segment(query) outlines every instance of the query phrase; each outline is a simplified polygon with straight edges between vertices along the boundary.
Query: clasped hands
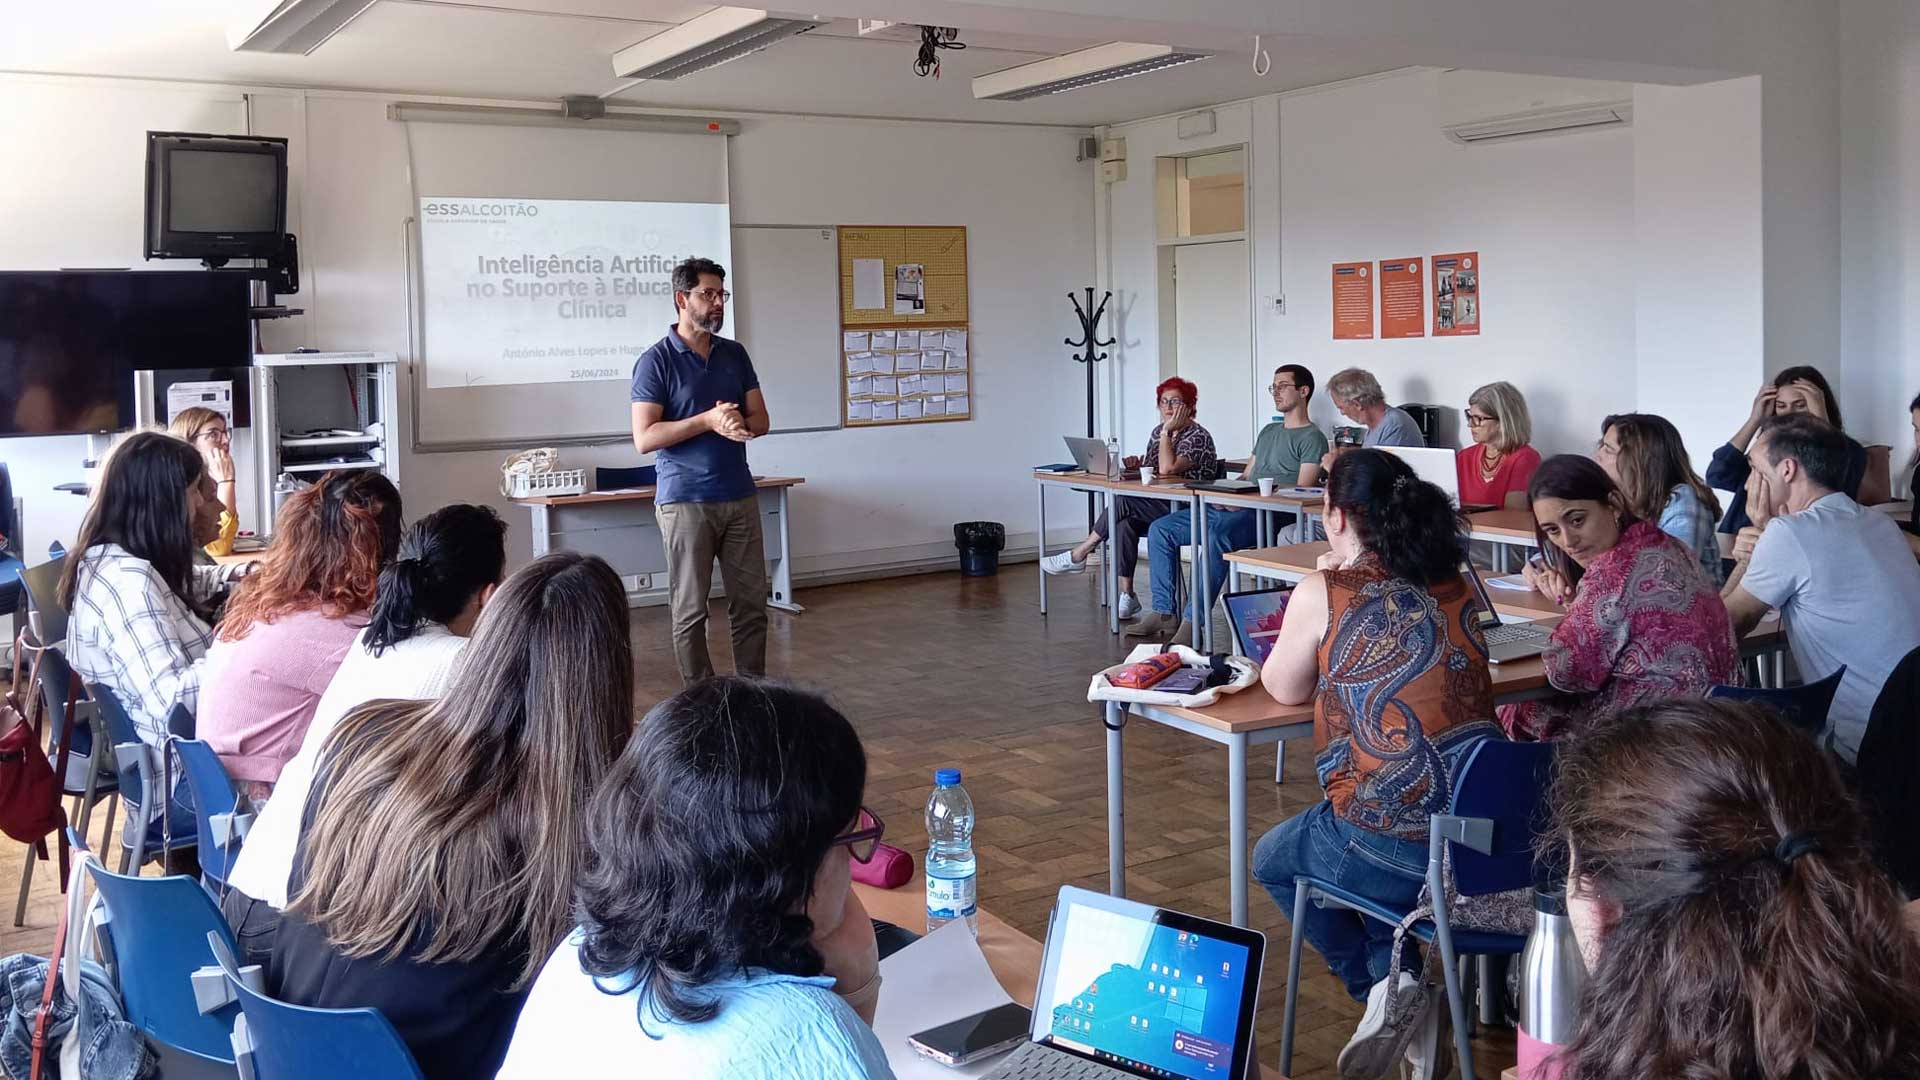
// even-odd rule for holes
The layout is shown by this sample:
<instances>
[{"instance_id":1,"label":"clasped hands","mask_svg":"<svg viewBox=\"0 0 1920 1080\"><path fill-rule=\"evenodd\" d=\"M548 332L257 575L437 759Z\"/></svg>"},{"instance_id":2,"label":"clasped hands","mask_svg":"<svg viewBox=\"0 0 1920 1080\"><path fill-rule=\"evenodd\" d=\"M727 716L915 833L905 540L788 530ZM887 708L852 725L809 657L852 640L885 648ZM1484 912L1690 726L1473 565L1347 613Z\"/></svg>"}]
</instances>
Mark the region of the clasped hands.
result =
<instances>
[{"instance_id":1,"label":"clasped hands","mask_svg":"<svg viewBox=\"0 0 1920 1080\"><path fill-rule=\"evenodd\" d=\"M707 425L711 431L733 441L744 443L751 440L755 437L739 407L731 402L721 401L704 414Z\"/></svg>"}]
</instances>

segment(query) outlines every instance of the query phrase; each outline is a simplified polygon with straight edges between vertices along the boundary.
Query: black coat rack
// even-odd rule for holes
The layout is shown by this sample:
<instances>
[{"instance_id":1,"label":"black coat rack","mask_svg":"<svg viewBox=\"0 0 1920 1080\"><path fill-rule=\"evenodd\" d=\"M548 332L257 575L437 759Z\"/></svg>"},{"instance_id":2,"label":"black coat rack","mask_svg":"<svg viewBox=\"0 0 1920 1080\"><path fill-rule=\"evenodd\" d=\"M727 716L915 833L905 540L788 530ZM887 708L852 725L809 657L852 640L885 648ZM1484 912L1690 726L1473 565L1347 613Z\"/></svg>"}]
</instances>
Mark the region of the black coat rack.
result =
<instances>
[{"instance_id":1,"label":"black coat rack","mask_svg":"<svg viewBox=\"0 0 1920 1080\"><path fill-rule=\"evenodd\" d=\"M1086 380L1086 437L1093 438L1096 434L1096 379L1095 364L1109 358L1105 351L1094 352L1116 343L1114 338L1099 340L1097 326L1112 296L1110 291L1104 293L1096 306L1093 299L1094 289L1087 286L1085 305L1072 293L1067 294L1082 327L1082 340L1064 339L1064 344L1083 351L1072 356L1073 361L1085 364ZM1088 517L1090 530L1095 517L1094 497L1090 494L1088 498Z\"/></svg>"}]
</instances>

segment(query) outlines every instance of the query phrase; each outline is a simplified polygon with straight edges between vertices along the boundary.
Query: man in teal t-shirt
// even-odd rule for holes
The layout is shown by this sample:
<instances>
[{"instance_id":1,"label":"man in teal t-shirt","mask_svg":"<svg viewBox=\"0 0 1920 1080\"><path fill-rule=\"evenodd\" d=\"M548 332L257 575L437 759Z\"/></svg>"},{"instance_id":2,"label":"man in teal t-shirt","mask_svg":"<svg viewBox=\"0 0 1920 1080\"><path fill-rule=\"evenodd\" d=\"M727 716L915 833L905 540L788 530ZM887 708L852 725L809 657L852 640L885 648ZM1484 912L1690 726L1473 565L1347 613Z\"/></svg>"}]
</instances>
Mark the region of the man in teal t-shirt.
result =
<instances>
[{"instance_id":1,"label":"man in teal t-shirt","mask_svg":"<svg viewBox=\"0 0 1920 1080\"><path fill-rule=\"evenodd\" d=\"M1309 405L1315 386L1313 375L1305 366L1289 364L1276 369L1269 389L1281 419L1266 426L1259 434L1244 479L1274 478L1280 486L1313 485L1320 479L1320 461L1330 448L1326 436L1309 418ZM1181 510L1156 520L1148 532L1152 604L1153 611L1128 630L1128 636L1186 639L1192 634L1187 620L1178 616L1183 582L1178 553L1190 536L1190 511ZM1208 507L1208 612L1226 580L1225 554L1254 544L1257 530L1254 510Z\"/></svg>"}]
</instances>

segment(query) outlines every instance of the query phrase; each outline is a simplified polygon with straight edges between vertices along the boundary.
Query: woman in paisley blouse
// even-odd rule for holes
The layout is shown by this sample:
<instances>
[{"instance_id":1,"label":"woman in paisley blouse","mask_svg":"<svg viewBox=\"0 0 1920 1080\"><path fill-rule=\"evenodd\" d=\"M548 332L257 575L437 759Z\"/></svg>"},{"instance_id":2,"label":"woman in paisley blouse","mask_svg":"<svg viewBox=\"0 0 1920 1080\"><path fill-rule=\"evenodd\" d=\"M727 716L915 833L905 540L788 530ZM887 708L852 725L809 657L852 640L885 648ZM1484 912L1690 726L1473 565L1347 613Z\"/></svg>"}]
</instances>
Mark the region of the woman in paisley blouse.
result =
<instances>
[{"instance_id":1,"label":"woman in paisley blouse","mask_svg":"<svg viewBox=\"0 0 1920 1080\"><path fill-rule=\"evenodd\" d=\"M1715 587L1700 571L1695 554L1654 524L1634 516L1621 492L1600 465L1582 456L1563 455L1548 459L1536 473L1528 491L1542 557L1527 567L1526 577L1536 590L1567 608L1543 656L1549 682L1561 694L1551 699L1500 709L1501 722L1511 736L1540 739L1577 731L1635 705L1673 697L1703 695L1711 685L1731 682L1737 674L1738 651L1727 612Z\"/></svg>"},{"instance_id":2,"label":"woman in paisley blouse","mask_svg":"<svg viewBox=\"0 0 1920 1080\"><path fill-rule=\"evenodd\" d=\"M1191 482L1208 482L1219 478L1223 472L1211 434L1194 420L1197 407L1197 386L1188 380L1172 376L1156 388L1156 403L1160 422L1148 433L1145 455L1125 457L1125 469L1149 468L1158 478ZM1119 589L1119 619L1131 619L1141 610L1133 582L1138 559L1139 541L1154 522L1172 510L1166 500L1126 496L1118 499L1118 526L1114 537ZM1076 547L1041 559L1041 568L1048 574L1084 573L1090 553L1107 538L1109 524L1104 511L1088 534Z\"/></svg>"},{"instance_id":3,"label":"woman in paisley blouse","mask_svg":"<svg viewBox=\"0 0 1920 1080\"><path fill-rule=\"evenodd\" d=\"M1253 872L1286 914L1293 914L1296 876L1309 875L1389 905L1412 905L1419 893L1427 859L1428 816L1445 810L1455 769L1478 739L1497 736L1484 640L1474 617L1474 592L1461 573L1465 536L1451 501L1439 488L1417 479L1408 464L1379 450L1362 448L1339 457L1328 480L1325 518L1330 550L1295 590L1262 675L1265 688L1281 703L1315 702L1316 768L1326 799L1267 833L1255 849ZM1388 988L1392 927L1341 909L1307 907L1301 930L1355 999L1368 1001L1367 1014L1339 1060L1340 1075L1384 1075L1399 1058L1414 1030L1434 1025L1437 998L1417 985L1418 956L1407 956L1397 986Z\"/></svg>"}]
</instances>

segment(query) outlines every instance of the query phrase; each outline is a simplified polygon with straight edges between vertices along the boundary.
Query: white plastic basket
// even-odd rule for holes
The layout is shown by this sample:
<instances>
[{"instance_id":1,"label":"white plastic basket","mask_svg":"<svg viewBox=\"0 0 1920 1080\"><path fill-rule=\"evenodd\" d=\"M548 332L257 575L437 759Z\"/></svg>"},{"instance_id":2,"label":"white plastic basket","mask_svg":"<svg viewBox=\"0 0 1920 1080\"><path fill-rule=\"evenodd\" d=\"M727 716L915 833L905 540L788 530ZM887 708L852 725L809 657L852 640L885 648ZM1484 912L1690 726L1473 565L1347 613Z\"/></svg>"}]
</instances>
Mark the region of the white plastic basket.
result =
<instances>
[{"instance_id":1,"label":"white plastic basket","mask_svg":"<svg viewBox=\"0 0 1920 1080\"><path fill-rule=\"evenodd\" d=\"M583 494L586 490L586 471L582 469L558 469L544 472L511 474L505 477L506 497L515 499Z\"/></svg>"}]
</instances>

